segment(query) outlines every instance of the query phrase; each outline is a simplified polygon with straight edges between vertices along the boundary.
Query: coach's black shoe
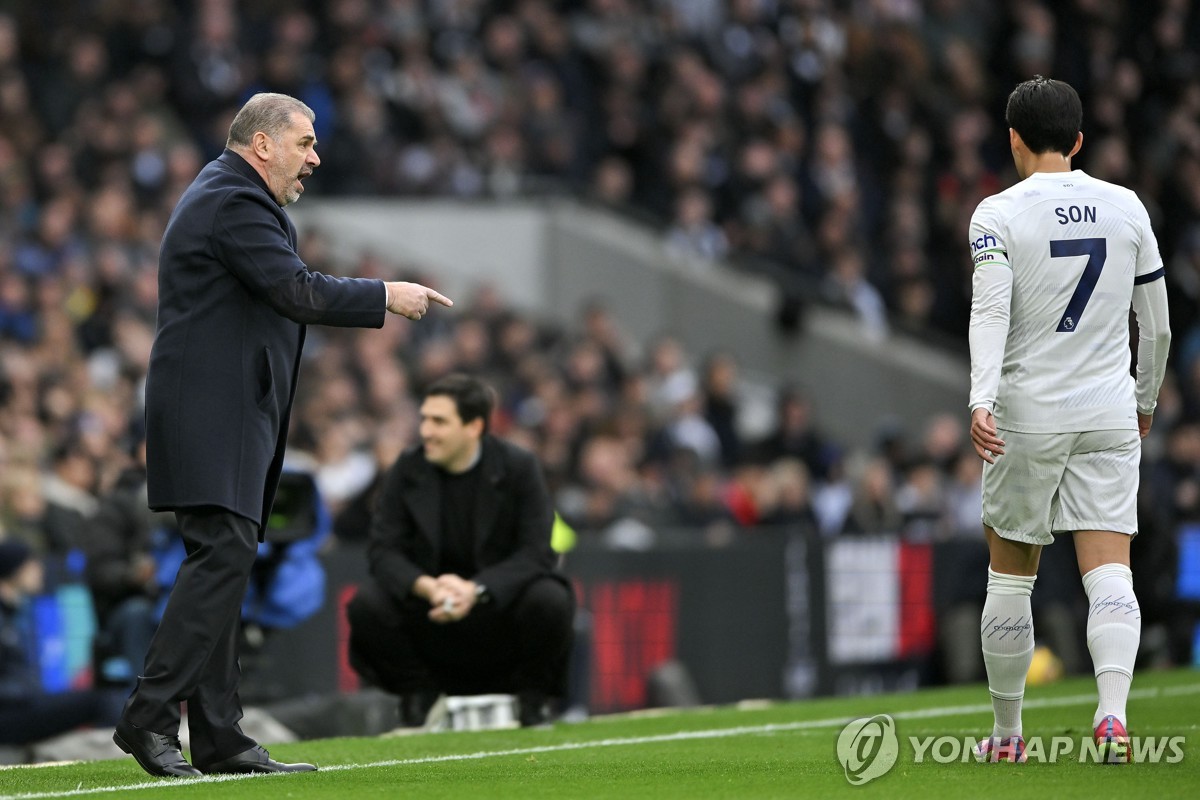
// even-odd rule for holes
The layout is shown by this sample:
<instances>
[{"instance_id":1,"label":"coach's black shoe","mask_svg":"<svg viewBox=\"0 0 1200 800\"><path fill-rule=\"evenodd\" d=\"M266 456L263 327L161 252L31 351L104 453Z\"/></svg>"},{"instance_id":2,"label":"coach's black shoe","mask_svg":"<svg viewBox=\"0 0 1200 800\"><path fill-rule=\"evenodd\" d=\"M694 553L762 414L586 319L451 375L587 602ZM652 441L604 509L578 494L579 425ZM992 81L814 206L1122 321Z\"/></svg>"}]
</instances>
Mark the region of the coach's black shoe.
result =
<instances>
[{"instance_id":1,"label":"coach's black shoe","mask_svg":"<svg viewBox=\"0 0 1200 800\"><path fill-rule=\"evenodd\" d=\"M169 736L142 729L122 719L117 725L113 740L121 750L133 756L139 765L149 774L162 777L190 777L201 776L201 772L189 764L183 756L178 736Z\"/></svg>"},{"instance_id":2,"label":"coach's black shoe","mask_svg":"<svg viewBox=\"0 0 1200 800\"><path fill-rule=\"evenodd\" d=\"M316 771L317 766L306 763L283 763L271 759L267 750L257 744L252 748L233 756L200 768L201 773L208 774L286 773Z\"/></svg>"}]
</instances>

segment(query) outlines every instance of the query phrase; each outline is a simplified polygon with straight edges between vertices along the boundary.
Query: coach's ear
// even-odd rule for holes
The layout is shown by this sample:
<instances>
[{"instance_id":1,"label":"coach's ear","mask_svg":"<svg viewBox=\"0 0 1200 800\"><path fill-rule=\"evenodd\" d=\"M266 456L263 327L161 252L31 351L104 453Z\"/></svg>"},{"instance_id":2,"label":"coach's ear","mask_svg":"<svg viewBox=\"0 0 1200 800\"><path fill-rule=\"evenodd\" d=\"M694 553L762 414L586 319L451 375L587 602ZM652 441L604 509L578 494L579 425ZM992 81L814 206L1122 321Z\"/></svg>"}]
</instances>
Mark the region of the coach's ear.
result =
<instances>
[{"instance_id":1,"label":"coach's ear","mask_svg":"<svg viewBox=\"0 0 1200 800\"><path fill-rule=\"evenodd\" d=\"M275 143L267 134L261 131L258 131L253 134L251 141L251 149L254 153L261 161L265 162L269 161Z\"/></svg>"}]
</instances>

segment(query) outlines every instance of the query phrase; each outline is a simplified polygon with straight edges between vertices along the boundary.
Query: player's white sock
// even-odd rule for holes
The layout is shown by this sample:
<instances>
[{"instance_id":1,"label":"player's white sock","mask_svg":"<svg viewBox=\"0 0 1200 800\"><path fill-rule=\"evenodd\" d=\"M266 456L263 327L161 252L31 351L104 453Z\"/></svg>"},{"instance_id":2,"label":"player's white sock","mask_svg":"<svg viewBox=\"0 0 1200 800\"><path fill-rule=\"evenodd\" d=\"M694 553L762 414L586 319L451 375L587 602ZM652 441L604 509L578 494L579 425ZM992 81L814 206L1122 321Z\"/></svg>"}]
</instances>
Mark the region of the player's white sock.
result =
<instances>
[{"instance_id":1,"label":"player's white sock","mask_svg":"<svg viewBox=\"0 0 1200 800\"><path fill-rule=\"evenodd\" d=\"M1089 612L1087 622L1087 641L1092 657L1099 695L1099 703L1093 721L1093 728L1106 716L1114 715L1125 725L1126 705L1140 639L1140 609L1133 587L1130 567L1110 562L1094 569L1083 575L1083 585L1089 601Z\"/></svg>"},{"instance_id":2,"label":"player's white sock","mask_svg":"<svg viewBox=\"0 0 1200 800\"><path fill-rule=\"evenodd\" d=\"M981 623L982 650L995 717L992 736L1002 738L1021 735L1021 709L1026 679L1032 658L1034 643L1030 596L1037 576L1020 576L997 573L989 568L986 598Z\"/></svg>"}]
</instances>

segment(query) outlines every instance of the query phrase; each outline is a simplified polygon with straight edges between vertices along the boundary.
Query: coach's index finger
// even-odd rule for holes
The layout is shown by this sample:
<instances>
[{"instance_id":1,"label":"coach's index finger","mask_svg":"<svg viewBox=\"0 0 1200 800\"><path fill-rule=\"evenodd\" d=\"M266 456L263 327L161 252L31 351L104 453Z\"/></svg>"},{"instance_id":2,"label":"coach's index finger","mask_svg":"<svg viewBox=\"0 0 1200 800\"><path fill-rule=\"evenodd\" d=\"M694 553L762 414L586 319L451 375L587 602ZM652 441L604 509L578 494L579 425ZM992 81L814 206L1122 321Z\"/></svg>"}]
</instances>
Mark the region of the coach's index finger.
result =
<instances>
[{"instance_id":1,"label":"coach's index finger","mask_svg":"<svg viewBox=\"0 0 1200 800\"><path fill-rule=\"evenodd\" d=\"M426 288L426 295L428 299L447 307L452 307L454 304L452 300L433 289L429 288Z\"/></svg>"}]
</instances>

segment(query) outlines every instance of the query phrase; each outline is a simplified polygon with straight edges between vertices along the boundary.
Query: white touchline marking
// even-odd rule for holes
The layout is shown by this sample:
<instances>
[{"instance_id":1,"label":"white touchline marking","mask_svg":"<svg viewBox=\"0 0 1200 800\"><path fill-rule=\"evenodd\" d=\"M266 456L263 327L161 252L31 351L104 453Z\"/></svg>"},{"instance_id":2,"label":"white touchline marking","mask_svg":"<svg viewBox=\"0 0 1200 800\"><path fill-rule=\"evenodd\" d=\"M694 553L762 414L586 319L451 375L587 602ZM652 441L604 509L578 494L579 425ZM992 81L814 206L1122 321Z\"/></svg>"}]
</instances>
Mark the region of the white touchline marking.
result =
<instances>
[{"instance_id":1,"label":"white touchline marking","mask_svg":"<svg viewBox=\"0 0 1200 800\"><path fill-rule=\"evenodd\" d=\"M379 761L361 764L338 764L320 767L319 772L328 772L475 760L499 757L529 755L596 748L692 740L725 738L755 734L788 732L816 728L839 727L850 721L846 716L824 719L664 734L583 741L533 747ZM0 800L41 800L45 798L75 797L100 794L247 780L270 779L271 774L223 775L194 778L167 779L127 785L80 788L64 791L0 795ZM988 712L993 708L990 703L965 705L889 713L895 720L935 718ZM1027 700L1024 704L1025 709L1047 708L1095 703L1095 693L1063 697ZM1144 699L1165 696L1177 696L1200 693L1200 684L1177 687L1136 689L1130 691L1130 699Z\"/></svg>"}]
</instances>

